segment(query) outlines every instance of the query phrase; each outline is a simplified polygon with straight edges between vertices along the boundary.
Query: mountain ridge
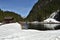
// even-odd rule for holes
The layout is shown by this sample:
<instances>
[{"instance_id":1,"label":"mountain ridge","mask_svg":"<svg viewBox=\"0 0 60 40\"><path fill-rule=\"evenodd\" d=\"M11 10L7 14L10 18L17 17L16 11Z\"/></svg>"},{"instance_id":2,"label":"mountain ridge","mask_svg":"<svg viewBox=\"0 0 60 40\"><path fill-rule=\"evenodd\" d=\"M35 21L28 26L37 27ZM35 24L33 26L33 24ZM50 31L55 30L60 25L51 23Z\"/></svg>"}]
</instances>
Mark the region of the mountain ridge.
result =
<instances>
[{"instance_id":1,"label":"mountain ridge","mask_svg":"<svg viewBox=\"0 0 60 40\"><path fill-rule=\"evenodd\" d=\"M38 0L38 1L33 7L29 14L26 18L27 21L41 21L49 17L50 14L59 9L60 11L60 0Z\"/></svg>"}]
</instances>

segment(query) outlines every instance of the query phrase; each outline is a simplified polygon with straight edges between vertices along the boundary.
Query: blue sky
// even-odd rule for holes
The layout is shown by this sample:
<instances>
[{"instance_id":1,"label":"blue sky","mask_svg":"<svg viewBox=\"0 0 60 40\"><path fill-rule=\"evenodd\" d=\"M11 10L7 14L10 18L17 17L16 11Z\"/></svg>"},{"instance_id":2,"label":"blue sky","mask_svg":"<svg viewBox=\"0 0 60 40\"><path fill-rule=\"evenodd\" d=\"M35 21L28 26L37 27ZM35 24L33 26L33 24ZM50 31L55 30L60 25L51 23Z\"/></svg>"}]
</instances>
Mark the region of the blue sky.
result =
<instances>
[{"instance_id":1,"label":"blue sky","mask_svg":"<svg viewBox=\"0 0 60 40\"><path fill-rule=\"evenodd\" d=\"M26 17L29 13L33 6L38 0L0 0L0 9L1 9L5 11L12 11L19 14L23 17Z\"/></svg>"}]
</instances>

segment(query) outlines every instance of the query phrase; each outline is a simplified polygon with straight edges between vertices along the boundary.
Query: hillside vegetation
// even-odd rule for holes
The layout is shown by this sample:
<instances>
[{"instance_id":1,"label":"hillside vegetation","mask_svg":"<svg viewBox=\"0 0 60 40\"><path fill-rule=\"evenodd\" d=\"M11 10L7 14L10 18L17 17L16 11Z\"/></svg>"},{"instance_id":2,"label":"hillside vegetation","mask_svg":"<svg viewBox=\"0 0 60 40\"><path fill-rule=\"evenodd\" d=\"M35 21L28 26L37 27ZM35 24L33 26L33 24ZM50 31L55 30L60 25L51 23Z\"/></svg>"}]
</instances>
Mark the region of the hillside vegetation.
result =
<instances>
[{"instance_id":1,"label":"hillside vegetation","mask_svg":"<svg viewBox=\"0 0 60 40\"><path fill-rule=\"evenodd\" d=\"M14 18L14 19L16 22L23 21L23 18L19 15L17 13L8 11L4 11L0 9L0 22L4 21L4 17L9 17L9 16Z\"/></svg>"},{"instance_id":2,"label":"hillside vegetation","mask_svg":"<svg viewBox=\"0 0 60 40\"><path fill-rule=\"evenodd\" d=\"M41 21L49 17L50 14L59 9L60 11L60 0L38 0L38 1L33 7L29 14L25 19L27 21Z\"/></svg>"}]
</instances>

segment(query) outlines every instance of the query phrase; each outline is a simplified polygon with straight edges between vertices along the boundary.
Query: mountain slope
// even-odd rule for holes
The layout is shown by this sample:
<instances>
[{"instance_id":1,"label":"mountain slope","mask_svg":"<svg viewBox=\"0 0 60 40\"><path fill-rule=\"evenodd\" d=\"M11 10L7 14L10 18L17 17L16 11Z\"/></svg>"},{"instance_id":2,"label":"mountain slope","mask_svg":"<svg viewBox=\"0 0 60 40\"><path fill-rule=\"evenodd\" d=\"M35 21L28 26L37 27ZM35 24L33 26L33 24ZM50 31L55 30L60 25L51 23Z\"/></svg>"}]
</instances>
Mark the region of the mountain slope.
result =
<instances>
[{"instance_id":1,"label":"mountain slope","mask_svg":"<svg viewBox=\"0 0 60 40\"><path fill-rule=\"evenodd\" d=\"M49 17L50 14L55 11L59 9L60 9L60 0L38 0L38 1L33 7L26 19L26 20L31 21L37 21L35 20L40 21L41 21Z\"/></svg>"}]
</instances>

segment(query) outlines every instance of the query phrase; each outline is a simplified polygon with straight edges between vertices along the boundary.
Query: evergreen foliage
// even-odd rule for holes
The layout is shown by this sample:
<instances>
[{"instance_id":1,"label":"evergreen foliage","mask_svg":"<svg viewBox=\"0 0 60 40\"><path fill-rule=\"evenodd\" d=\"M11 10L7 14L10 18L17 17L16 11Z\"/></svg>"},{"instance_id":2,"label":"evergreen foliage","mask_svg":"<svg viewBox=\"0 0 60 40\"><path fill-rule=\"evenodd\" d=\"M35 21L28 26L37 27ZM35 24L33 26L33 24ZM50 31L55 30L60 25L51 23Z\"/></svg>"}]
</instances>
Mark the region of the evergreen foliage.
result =
<instances>
[{"instance_id":1,"label":"evergreen foliage","mask_svg":"<svg viewBox=\"0 0 60 40\"><path fill-rule=\"evenodd\" d=\"M41 21L49 17L50 14L59 9L60 11L60 0L37 0L39 1L35 4L27 17L26 19L25 17L25 20L30 21Z\"/></svg>"},{"instance_id":2,"label":"evergreen foliage","mask_svg":"<svg viewBox=\"0 0 60 40\"><path fill-rule=\"evenodd\" d=\"M5 17L9 17L9 16L14 18L14 19L16 22L23 21L23 18L19 15L16 13L8 11L4 11L0 9L0 22L3 22L4 18Z\"/></svg>"}]
</instances>

